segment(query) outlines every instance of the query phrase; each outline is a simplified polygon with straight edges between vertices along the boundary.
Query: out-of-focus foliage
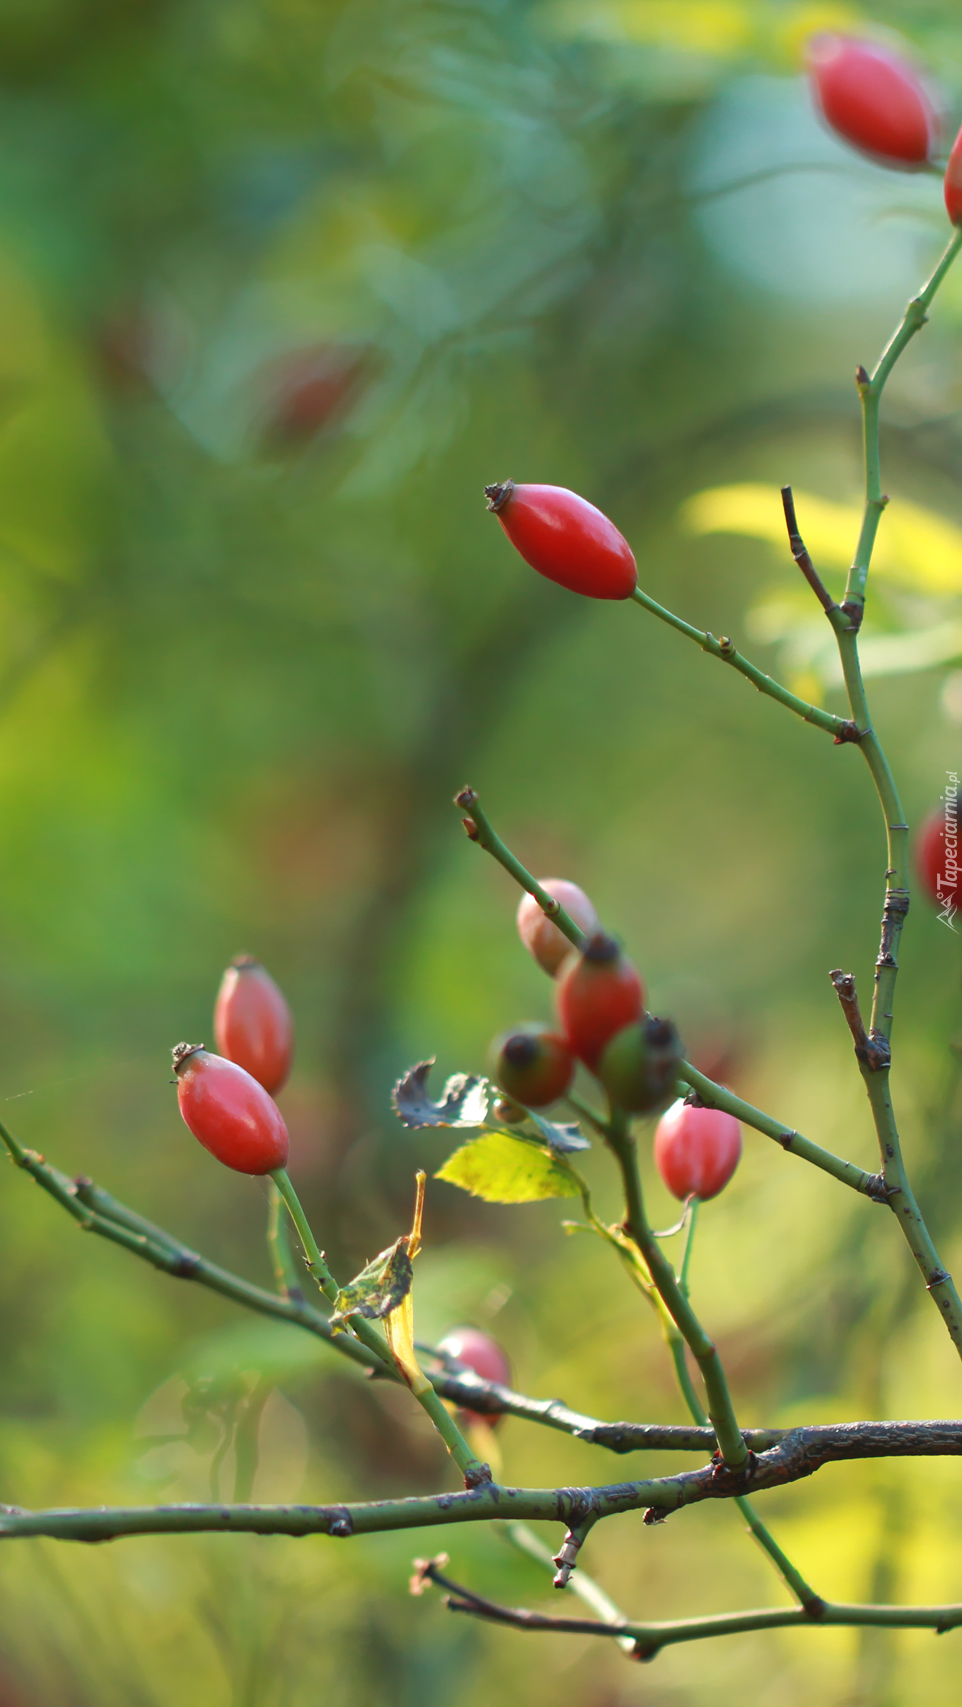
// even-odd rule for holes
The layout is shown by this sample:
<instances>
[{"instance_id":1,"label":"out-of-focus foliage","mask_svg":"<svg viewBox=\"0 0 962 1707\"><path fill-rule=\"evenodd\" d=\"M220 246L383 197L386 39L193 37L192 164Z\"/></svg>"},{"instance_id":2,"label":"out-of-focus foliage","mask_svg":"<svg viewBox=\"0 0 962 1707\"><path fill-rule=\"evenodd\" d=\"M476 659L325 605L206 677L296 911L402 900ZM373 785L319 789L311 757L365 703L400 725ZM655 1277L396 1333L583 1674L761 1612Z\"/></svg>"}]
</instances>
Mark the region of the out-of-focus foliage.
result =
<instances>
[{"instance_id":1,"label":"out-of-focus foliage","mask_svg":"<svg viewBox=\"0 0 962 1707\"><path fill-rule=\"evenodd\" d=\"M860 480L854 363L871 361L946 236L938 177L890 175L848 153L817 126L797 70L800 43L814 27L861 24L861 8L745 0L8 0L0 10L0 1116L62 1166L88 1173L213 1256L267 1281L263 1196L194 1147L177 1118L165 1052L179 1037L205 1038L221 967L240 948L264 958L297 1011L300 1059L282 1103L293 1134L292 1168L338 1275L345 1278L407 1227L414 1168L440 1166L452 1134L403 1130L387 1097L398 1071L436 1051L442 1071L478 1071L493 1032L551 1011L549 986L515 941L510 883L462 838L450 795L470 778L522 858L584 884L701 1061L781 1117L869 1164L868 1114L825 972L841 964L870 979L885 859L878 814L855 750L832 747L632 607L591 607L526 573L482 508L481 486L506 476L571 485L606 509L636 547L642 583L693 621L736 636L840 706L778 528L777 487L790 479L830 576L840 567ZM411 1555L434 1541L401 1535L344 1544L191 1537L84 1551L18 1541L0 1554L0 1698L6 1703L245 1707L526 1704L553 1692L578 1707L917 1703L951 1697L958 1639L807 1631L673 1650L642 1671L602 1645L476 1629L403 1592ZM0 1498L23 1505L180 1497L345 1498L441 1486L449 1470L406 1393L368 1387L305 1336L258 1322L78 1236L51 1203L10 1170L2 1192ZM886 1218L753 1136L733 1186L704 1214L692 1279L747 1424L959 1412L959 1378L941 1329ZM413 1289L419 1338L472 1318L505 1340L521 1386L613 1416L681 1419L656 1326L603 1247L559 1233L559 1204L494 1207L433 1183ZM956 275L890 387L883 444L889 493L870 636L879 722L916 821L957 766L962 690L957 660L962 275ZM962 1598L959 1479L937 1462L838 1466L764 1504L807 1577L835 1598ZM918 903L906 930L896 1038L907 1150L949 1269L959 1257L959 1114L948 1043L958 1033L958 944ZM780 1600L781 1590L729 1511L698 1509L652 1531L627 1518L591 1537L585 1561L629 1612L665 1616ZM943 87L950 135L962 114L962 25L950 0L892 1L871 17L908 38ZM511 1422L499 1435L510 1480L589 1482L637 1465ZM458 1571L484 1590L530 1605L546 1586L533 1565L483 1531L444 1535ZM602 1214L618 1208L602 1155L587 1163ZM673 1212L653 1178L655 1218Z\"/></svg>"}]
</instances>

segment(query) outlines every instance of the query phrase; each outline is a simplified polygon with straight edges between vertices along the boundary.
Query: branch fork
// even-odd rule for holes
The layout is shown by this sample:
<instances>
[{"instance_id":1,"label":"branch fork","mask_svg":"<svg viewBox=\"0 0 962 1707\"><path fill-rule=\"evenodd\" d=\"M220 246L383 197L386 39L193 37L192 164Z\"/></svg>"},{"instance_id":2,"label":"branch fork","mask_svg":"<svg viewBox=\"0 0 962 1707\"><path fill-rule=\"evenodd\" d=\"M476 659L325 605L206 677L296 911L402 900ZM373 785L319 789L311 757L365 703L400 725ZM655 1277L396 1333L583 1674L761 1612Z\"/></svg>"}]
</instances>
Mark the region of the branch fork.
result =
<instances>
[{"instance_id":1,"label":"branch fork","mask_svg":"<svg viewBox=\"0 0 962 1707\"><path fill-rule=\"evenodd\" d=\"M868 1071L873 1072L888 1069L891 1064L891 1049L887 1038L877 1033L867 1033L861 1016L854 975L835 968L829 975L854 1041L856 1058Z\"/></svg>"}]
</instances>

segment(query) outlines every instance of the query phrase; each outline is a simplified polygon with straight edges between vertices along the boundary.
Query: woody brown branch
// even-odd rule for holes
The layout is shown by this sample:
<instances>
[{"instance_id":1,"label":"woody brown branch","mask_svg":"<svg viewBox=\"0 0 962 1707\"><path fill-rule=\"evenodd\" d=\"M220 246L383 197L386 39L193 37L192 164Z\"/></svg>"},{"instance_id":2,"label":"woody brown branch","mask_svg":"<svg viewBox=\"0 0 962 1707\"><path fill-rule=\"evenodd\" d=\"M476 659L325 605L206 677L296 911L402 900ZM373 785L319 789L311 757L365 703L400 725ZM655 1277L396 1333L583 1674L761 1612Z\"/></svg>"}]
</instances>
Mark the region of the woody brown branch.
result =
<instances>
[{"instance_id":1,"label":"woody brown branch","mask_svg":"<svg viewBox=\"0 0 962 1707\"><path fill-rule=\"evenodd\" d=\"M97 1543L136 1535L217 1532L342 1537L494 1519L550 1521L581 1526L589 1520L645 1509L665 1514L705 1501L736 1498L746 1492L746 1475L712 1461L692 1472L598 1486L519 1488L485 1483L466 1491L335 1505L174 1504L159 1506L28 1511L14 1506L0 1507L0 1540L42 1536L79 1542ZM795 1429L769 1450L753 1457L747 1484L753 1492L787 1485L810 1476L829 1461L896 1456L962 1456L962 1421L840 1425Z\"/></svg>"}]
</instances>

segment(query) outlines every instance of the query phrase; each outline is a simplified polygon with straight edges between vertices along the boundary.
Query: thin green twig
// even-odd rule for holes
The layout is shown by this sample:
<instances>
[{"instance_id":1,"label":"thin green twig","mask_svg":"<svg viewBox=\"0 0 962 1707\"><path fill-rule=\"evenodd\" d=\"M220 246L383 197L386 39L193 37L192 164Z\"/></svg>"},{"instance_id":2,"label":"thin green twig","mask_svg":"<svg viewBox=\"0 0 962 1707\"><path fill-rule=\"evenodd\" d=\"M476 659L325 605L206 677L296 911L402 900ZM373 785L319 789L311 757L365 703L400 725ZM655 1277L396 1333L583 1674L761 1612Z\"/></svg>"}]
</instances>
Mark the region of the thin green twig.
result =
<instances>
[{"instance_id":1,"label":"thin green twig","mask_svg":"<svg viewBox=\"0 0 962 1707\"><path fill-rule=\"evenodd\" d=\"M655 1237L648 1221L638 1168L636 1143L623 1112L613 1105L610 1113L608 1142L618 1162L621 1171L626 1203L625 1228L641 1253L660 1296L699 1366L708 1399L708 1412L722 1458L729 1469L740 1470L748 1466L749 1454L736 1419L722 1364L715 1344L702 1326L677 1280L673 1266Z\"/></svg>"},{"instance_id":2,"label":"thin green twig","mask_svg":"<svg viewBox=\"0 0 962 1707\"><path fill-rule=\"evenodd\" d=\"M752 664L738 652L730 638L724 637L717 639L709 632L700 630L675 615L636 587L631 597L647 611L695 642L704 652L726 663L751 682L759 692L773 699L807 722L834 737L839 744L854 739L855 732L851 722L803 700Z\"/></svg>"},{"instance_id":3,"label":"thin green twig","mask_svg":"<svg viewBox=\"0 0 962 1707\"><path fill-rule=\"evenodd\" d=\"M277 1289L280 1295L286 1297L303 1297L299 1273L293 1257L287 1232L287 1219L284 1213L285 1205L280 1191L275 1181L269 1180L268 1185L268 1221L266 1237Z\"/></svg>"},{"instance_id":4,"label":"thin green twig","mask_svg":"<svg viewBox=\"0 0 962 1707\"><path fill-rule=\"evenodd\" d=\"M420 1568L420 1580L430 1580L447 1591L447 1609L522 1630L600 1636L618 1640L626 1636L632 1637L631 1655L639 1660L652 1660L664 1647L706 1638L787 1627L862 1626L897 1628L929 1628L940 1634L962 1625L962 1605L906 1607L818 1602L817 1606L755 1610L679 1620L650 1622L594 1620L539 1613L503 1606L486 1599L447 1576L436 1561L423 1561Z\"/></svg>"},{"instance_id":5,"label":"thin green twig","mask_svg":"<svg viewBox=\"0 0 962 1707\"><path fill-rule=\"evenodd\" d=\"M962 248L961 228L954 233L926 285L910 303L871 375L859 368L857 380L863 415L865 498L862 526L842 606L826 611L836 636L851 713L859 733L859 747L865 758L882 808L886 832L885 898L867 1048L855 1047L879 1142L883 1190L960 1357L962 1353L962 1300L931 1239L909 1183L890 1091L891 1040L900 940L909 905L909 833L894 777L874 728L860 669L858 639L871 561L880 520L888 499L882 490L879 428L880 404L884 386L901 354L925 322L933 297ZM832 977L841 998L854 981Z\"/></svg>"},{"instance_id":6,"label":"thin green twig","mask_svg":"<svg viewBox=\"0 0 962 1707\"><path fill-rule=\"evenodd\" d=\"M700 1204L700 1200L696 1194L690 1201L689 1210L689 1220L682 1262L679 1274L679 1285L685 1296L689 1296L689 1272Z\"/></svg>"},{"instance_id":7,"label":"thin green twig","mask_svg":"<svg viewBox=\"0 0 962 1707\"><path fill-rule=\"evenodd\" d=\"M564 1585L565 1590L576 1595L606 1623L625 1624L625 1615L592 1577L587 1574L580 1563ZM507 1543L540 1565L554 1578L556 1570L556 1561L550 1550L528 1525L520 1522L494 1522L492 1527ZM631 1637L621 1636L617 1638L618 1646L629 1654L633 1653L635 1644Z\"/></svg>"}]
</instances>

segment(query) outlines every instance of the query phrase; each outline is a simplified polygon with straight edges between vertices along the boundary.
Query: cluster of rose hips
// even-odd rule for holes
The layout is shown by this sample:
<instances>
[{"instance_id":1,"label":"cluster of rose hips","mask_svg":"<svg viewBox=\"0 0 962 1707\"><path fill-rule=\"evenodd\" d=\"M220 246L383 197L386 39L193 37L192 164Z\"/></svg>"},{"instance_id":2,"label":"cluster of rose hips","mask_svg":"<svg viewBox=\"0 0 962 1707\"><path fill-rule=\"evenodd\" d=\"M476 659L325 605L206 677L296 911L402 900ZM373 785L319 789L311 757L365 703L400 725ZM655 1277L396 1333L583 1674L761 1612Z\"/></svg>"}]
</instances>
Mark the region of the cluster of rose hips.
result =
<instances>
[{"instance_id":1,"label":"cluster of rose hips","mask_svg":"<svg viewBox=\"0 0 962 1707\"><path fill-rule=\"evenodd\" d=\"M201 1144L226 1166L249 1175L265 1175L286 1165L289 1151L288 1130L273 1097L289 1076L293 1056L294 1030L289 1006L275 981L260 963L248 956L238 956L225 973L215 1002L214 1037L220 1054L213 1054L201 1045L179 1044L173 1051L180 1111L188 1127Z\"/></svg>"},{"instance_id":2,"label":"cluster of rose hips","mask_svg":"<svg viewBox=\"0 0 962 1707\"><path fill-rule=\"evenodd\" d=\"M223 1164L247 1175L266 1175L286 1165L289 1149L287 1127L273 1097L288 1079L293 1059L294 1031L290 1010L283 993L265 968L251 956L238 956L224 974L214 1007L214 1035L219 1055L199 1046L181 1044L173 1051L181 1115L194 1136ZM508 1385L511 1367L502 1346L480 1330L469 1326L451 1330L438 1344L441 1355L472 1370L484 1380ZM464 1410L461 1417L468 1426L494 1428L501 1418Z\"/></svg>"},{"instance_id":3,"label":"cluster of rose hips","mask_svg":"<svg viewBox=\"0 0 962 1707\"><path fill-rule=\"evenodd\" d=\"M680 1200L712 1198L725 1186L735 1170L741 1151L741 1126L730 1114L674 1100L683 1049L673 1023L645 1014L643 982L614 939L600 930L596 912L586 893L568 880L547 878L539 886L565 910L587 937L583 950L575 950L532 895L525 894L520 903L516 923L523 944L555 983L556 1028L534 1023L501 1035L491 1045L491 1075L504 1094L495 1111L507 1125L523 1123L526 1109L541 1109L567 1096L580 1061L603 1087L612 1105L628 1116L654 1114L672 1102L657 1125L654 1149L655 1163L667 1188Z\"/></svg>"}]
</instances>

